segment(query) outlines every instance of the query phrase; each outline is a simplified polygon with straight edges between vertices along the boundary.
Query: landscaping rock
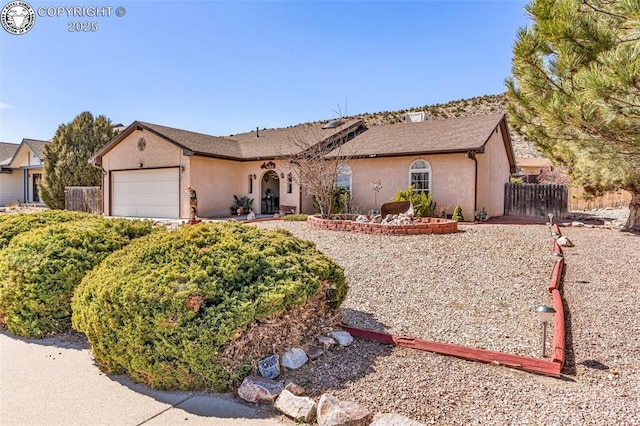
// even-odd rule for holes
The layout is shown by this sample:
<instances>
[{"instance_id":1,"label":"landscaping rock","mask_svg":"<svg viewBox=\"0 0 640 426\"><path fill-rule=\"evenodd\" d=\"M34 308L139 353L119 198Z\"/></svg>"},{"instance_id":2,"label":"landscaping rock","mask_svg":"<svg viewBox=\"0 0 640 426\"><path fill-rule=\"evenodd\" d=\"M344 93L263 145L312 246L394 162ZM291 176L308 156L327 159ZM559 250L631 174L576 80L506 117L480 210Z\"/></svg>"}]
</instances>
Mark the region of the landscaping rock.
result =
<instances>
[{"instance_id":1,"label":"landscaping rock","mask_svg":"<svg viewBox=\"0 0 640 426\"><path fill-rule=\"evenodd\" d=\"M317 407L317 421L319 426L362 426L369 425L373 417L371 412L357 403L349 401L341 401L329 394L325 393L321 397Z\"/></svg>"},{"instance_id":2,"label":"landscaping rock","mask_svg":"<svg viewBox=\"0 0 640 426\"><path fill-rule=\"evenodd\" d=\"M296 370L306 363L309 359L303 349L297 348L293 348L289 351L284 353L282 357L282 365L287 368L294 370Z\"/></svg>"},{"instance_id":3,"label":"landscaping rock","mask_svg":"<svg viewBox=\"0 0 640 426\"><path fill-rule=\"evenodd\" d=\"M275 402L274 407L289 417L297 421L310 422L315 419L317 411L317 406L314 400L308 397L297 396L285 389L280 394Z\"/></svg>"},{"instance_id":4,"label":"landscaping rock","mask_svg":"<svg viewBox=\"0 0 640 426\"><path fill-rule=\"evenodd\" d=\"M306 395L306 390L300 386L292 382L289 382L285 387L286 390L297 396L302 396Z\"/></svg>"},{"instance_id":5,"label":"landscaping rock","mask_svg":"<svg viewBox=\"0 0 640 426\"><path fill-rule=\"evenodd\" d=\"M368 222L368 220L366 216L360 215L356 217L355 221L360 223L364 223Z\"/></svg>"},{"instance_id":6,"label":"landscaping rock","mask_svg":"<svg viewBox=\"0 0 640 426\"><path fill-rule=\"evenodd\" d=\"M336 345L336 341L332 338L327 336L321 336L317 338L319 342L322 346L325 351L329 350L330 349L334 346Z\"/></svg>"},{"instance_id":7,"label":"landscaping rock","mask_svg":"<svg viewBox=\"0 0 640 426\"><path fill-rule=\"evenodd\" d=\"M330 333L330 335L340 346L344 347L349 345L353 342L353 338L350 333L349 333L345 331L335 331Z\"/></svg>"},{"instance_id":8,"label":"landscaping rock","mask_svg":"<svg viewBox=\"0 0 640 426\"><path fill-rule=\"evenodd\" d=\"M566 247L573 247L574 245L567 237L563 236L558 238L557 238L556 242L561 246Z\"/></svg>"},{"instance_id":9,"label":"landscaping rock","mask_svg":"<svg viewBox=\"0 0 640 426\"><path fill-rule=\"evenodd\" d=\"M280 372L279 355L275 354L261 360L258 364L258 368L261 375L269 379L273 379L279 376Z\"/></svg>"},{"instance_id":10,"label":"landscaping rock","mask_svg":"<svg viewBox=\"0 0 640 426\"><path fill-rule=\"evenodd\" d=\"M238 390L238 395L243 399L249 402L256 403L273 403L284 388L284 384L282 382L278 382L258 376L247 376L243 381Z\"/></svg>"},{"instance_id":11,"label":"landscaping rock","mask_svg":"<svg viewBox=\"0 0 640 426\"><path fill-rule=\"evenodd\" d=\"M401 415L392 413L378 413L373 417L373 421L369 426L423 426L423 424Z\"/></svg>"},{"instance_id":12,"label":"landscaping rock","mask_svg":"<svg viewBox=\"0 0 640 426\"><path fill-rule=\"evenodd\" d=\"M583 222L575 221L570 224L574 227L584 227L585 224Z\"/></svg>"},{"instance_id":13,"label":"landscaping rock","mask_svg":"<svg viewBox=\"0 0 640 426\"><path fill-rule=\"evenodd\" d=\"M316 345L312 344L306 344L302 348L310 360L315 360L319 358L320 356L324 355L324 352L322 348Z\"/></svg>"}]
</instances>

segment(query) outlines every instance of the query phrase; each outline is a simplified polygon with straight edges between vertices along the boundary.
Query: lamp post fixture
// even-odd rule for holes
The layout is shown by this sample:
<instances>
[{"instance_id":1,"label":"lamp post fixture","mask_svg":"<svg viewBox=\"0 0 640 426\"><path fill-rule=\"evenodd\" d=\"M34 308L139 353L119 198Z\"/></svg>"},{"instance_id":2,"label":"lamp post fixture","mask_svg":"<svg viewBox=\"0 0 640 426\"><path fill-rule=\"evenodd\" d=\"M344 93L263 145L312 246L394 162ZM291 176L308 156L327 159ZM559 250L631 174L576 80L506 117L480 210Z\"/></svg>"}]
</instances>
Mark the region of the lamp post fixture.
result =
<instances>
[{"instance_id":1,"label":"lamp post fixture","mask_svg":"<svg viewBox=\"0 0 640 426\"><path fill-rule=\"evenodd\" d=\"M539 317L542 322L543 327L542 348L542 354L543 358L546 357L546 343L547 325L550 320L552 320L556 312L554 308L544 305L538 305L535 310Z\"/></svg>"}]
</instances>

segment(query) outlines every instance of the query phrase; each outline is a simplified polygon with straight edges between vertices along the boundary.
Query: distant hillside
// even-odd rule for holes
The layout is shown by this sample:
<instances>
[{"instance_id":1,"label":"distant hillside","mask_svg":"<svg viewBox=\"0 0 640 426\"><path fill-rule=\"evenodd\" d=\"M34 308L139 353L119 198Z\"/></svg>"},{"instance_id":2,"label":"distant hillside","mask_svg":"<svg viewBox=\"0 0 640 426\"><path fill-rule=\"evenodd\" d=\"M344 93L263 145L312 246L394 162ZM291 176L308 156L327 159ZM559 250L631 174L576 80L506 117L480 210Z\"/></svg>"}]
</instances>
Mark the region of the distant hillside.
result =
<instances>
[{"instance_id":1,"label":"distant hillside","mask_svg":"<svg viewBox=\"0 0 640 426\"><path fill-rule=\"evenodd\" d=\"M345 117L345 119L358 118L363 119L367 126L371 126L398 123L405 121L407 113L425 111L430 119L444 119L463 116L483 115L500 112L506 112L507 104L507 100L504 94L498 95L489 95L453 101L443 104L428 105L400 110L361 114ZM514 151L516 157L540 157L541 155L533 145L511 131L511 135Z\"/></svg>"}]
</instances>

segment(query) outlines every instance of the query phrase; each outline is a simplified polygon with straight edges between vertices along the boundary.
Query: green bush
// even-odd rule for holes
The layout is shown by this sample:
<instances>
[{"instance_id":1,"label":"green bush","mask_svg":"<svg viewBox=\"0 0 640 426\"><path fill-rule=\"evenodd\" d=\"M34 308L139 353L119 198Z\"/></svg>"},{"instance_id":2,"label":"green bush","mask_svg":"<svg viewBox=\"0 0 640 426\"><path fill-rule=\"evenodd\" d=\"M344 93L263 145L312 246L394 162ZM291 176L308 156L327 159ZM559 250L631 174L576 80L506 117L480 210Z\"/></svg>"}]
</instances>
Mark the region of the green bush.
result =
<instances>
[{"instance_id":1,"label":"green bush","mask_svg":"<svg viewBox=\"0 0 640 426\"><path fill-rule=\"evenodd\" d=\"M395 195L391 201L395 202L400 201L411 201L414 209L414 217L431 217L432 213L435 208L435 203L433 200L431 192L418 192L413 185L412 185L404 190L399 190Z\"/></svg>"},{"instance_id":2,"label":"green bush","mask_svg":"<svg viewBox=\"0 0 640 426\"><path fill-rule=\"evenodd\" d=\"M47 334L67 331L71 325L70 301L75 288L81 281L84 275L111 253L125 246L133 239L151 233L153 228L151 221L94 218L82 221L56 224L41 228L34 229L16 236L6 248L0 252L0 322L4 322L12 333L25 337L38 338Z\"/></svg>"},{"instance_id":3,"label":"green bush","mask_svg":"<svg viewBox=\"0 0 640 426\"><path fill-rule=\"evenodd\" d=\"M304 214L293 214L291 215L286 215L282 217L282 220L287 221L306 221L308 217L308 215Z\"/></svg>"},{"instance_id":4,"label":"green bush","mask_svg":"<svg viewBox=\"0 0 640 426\"><path fill-rule=\"evenodd\" d=\"M238 383L251 369L249 357L238 356L231 362L221 356L223 346L257 320L275 316L294 306L302 306L321 291L325 282L332 284L327 298L333 307L338 307L345 297L347 289L342 269L331 260L317 251L312 243L298 239L285 231L267 231L240 224L220 223L184 227L168 233L150 235L109 256L100 266L87 275L76 291L72 304L74 328L85 333L92 345L95 360L110 373L128 373L135 381L146 383L155 388L212 389L223 392Z\"/></svg>"},{"instance_id":5,"label":"green bush","mask_svg":"<svg viewBox=\"0 0 640 426\"><path fill-rule=\"evenodd\" d=\"M463 216L461 207L458 205L455 206L452 217L452 220L459 221L464 221L464 217Z\"/></svg>"},{"instance_id":6,"label":"green bush","mask_svg":"<svg viewBox=\"0 0 640 426\"><path fill-rule=\"evenodd\" d=\"M40 212L11 214L3 215L0 221L0 249L6 247L12 239L17 235L24 232L54 224L90 218L100 218L100 216L82 212L75 212L56 210L47 210Z\"/></svg>"},{"instance_id":7,"label":"green bush","mask_svg":"<svg viewBox=\"0 0 640 426\"><path fill-rule=\"evenodd\" d=\"M351 207L352 199L350 191L346 187L340 186L334 190L332 195L331 210L330 214L348 213L351 211ZM313 199L313 205L315 214L320 214L320 206L315 196Z\"/></svg>"}]
</instances>

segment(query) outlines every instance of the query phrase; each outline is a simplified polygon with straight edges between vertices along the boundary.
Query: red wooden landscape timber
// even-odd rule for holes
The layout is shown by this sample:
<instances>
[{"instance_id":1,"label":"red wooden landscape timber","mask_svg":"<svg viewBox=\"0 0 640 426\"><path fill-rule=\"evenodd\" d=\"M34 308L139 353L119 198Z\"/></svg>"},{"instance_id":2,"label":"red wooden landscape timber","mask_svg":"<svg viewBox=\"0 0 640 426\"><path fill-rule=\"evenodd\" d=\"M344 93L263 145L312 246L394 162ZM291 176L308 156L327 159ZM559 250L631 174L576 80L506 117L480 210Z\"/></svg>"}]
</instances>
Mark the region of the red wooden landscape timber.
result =
<instances>
[{"instance_id":1,"label":"red wooden landscape timber","mask_svg":"<svg viewBox=\"0 0 640 426\"><path fill-rule=\"evenodd\" d=\"M340 326L354 336L363 339L378 341L387 344L392 344L456 357L469 360L506 366L540 374L556 377L560 377L561 364L557 362L487 350L445 343L433 342L405 336L396 336L372 330L362 329L348 326L344 324Z\"/></svg>"},{"instance_id":2,"label":"red wooden landscape timber","mask_svg":"<svg viewBox=\"0 0 640 426\"><path fill-rule=\"evenodd\" d=\"M565 358L565 319L562 298L559 290L555 289L552 292L553 303L555 311L554 322L553 349L551 358L553 362L559 363L560 367L564 364Z\"/></svg>"}]
</instances>

